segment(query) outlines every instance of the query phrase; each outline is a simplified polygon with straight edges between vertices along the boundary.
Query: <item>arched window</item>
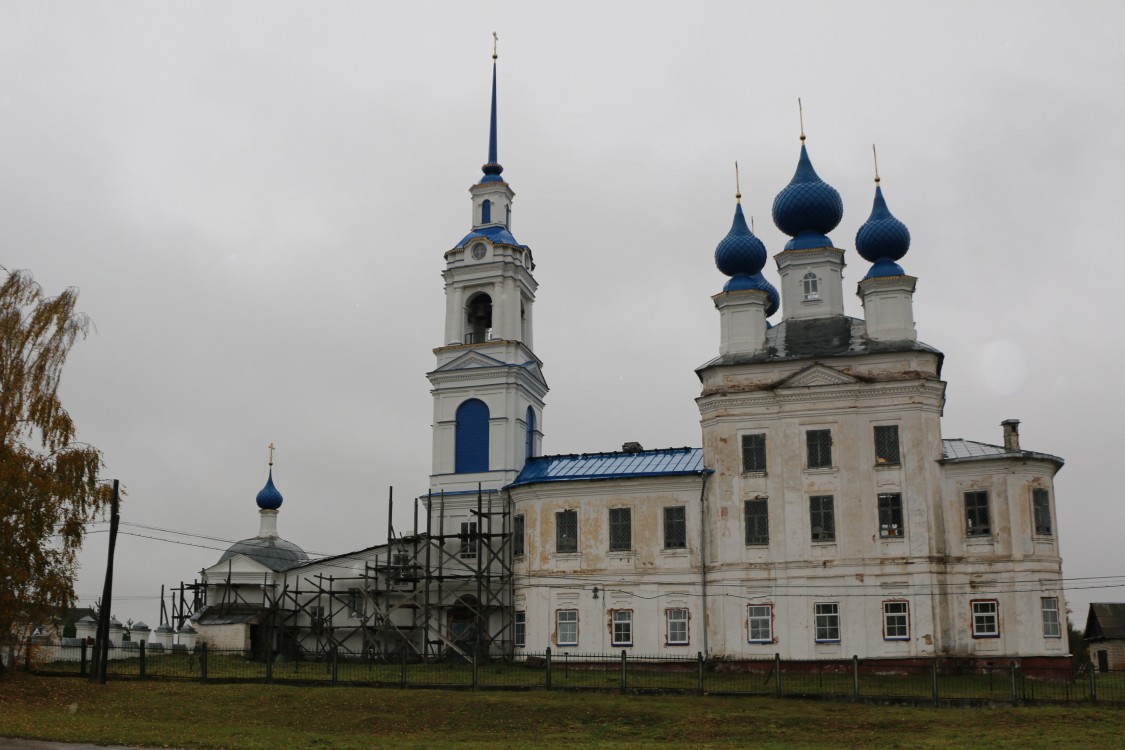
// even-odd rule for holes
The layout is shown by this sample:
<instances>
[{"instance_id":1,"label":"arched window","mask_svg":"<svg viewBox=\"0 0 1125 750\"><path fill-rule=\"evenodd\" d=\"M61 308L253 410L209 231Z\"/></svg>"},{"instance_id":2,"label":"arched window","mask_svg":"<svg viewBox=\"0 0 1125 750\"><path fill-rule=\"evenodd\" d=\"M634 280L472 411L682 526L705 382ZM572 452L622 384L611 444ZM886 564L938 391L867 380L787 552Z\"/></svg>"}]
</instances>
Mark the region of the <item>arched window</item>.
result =
<instances>
[{"instance_id":1,"label":"arched window","mask_svg":"<svg viewBox=\"0 0 1125 750\"><path fill-rule=\"evenodd\" d=\"M492 299L487 293L480 293L470 298L466 307L466 318L465 339L464 343L471 344L483 343L492 339Z\"/></svg>"},{"instance_id":2,"label":"arched window","mask_svg":"<svg viewBox=\"0 0 1125 750\"><path fill-rule=\"evenodd\" d=\"M510 222L511 206L507 205L505 208L505 221L504 223L506 228L510 226Z\"/></svg>"},{"instance_id":3,"label":"arched window","mask_svg":"<svg viewBox=\"0 0 1125 750\"><path fill-rule=\"evenodd\" d=\"M491 201L487 199L482 202L481 213L481 224L491 222Z\"/></svg>"},{"instance_id":4,"label":"arched window","mask_svg":"<svg viewBox=\"0 0 1125 750\"><path fill-rule=\"evenodd\" d=\"M478 399L469 399L459 406L456 413L455 442L455 473L471 473L488 471L489 443L489 410L486 404Z\"/></svg>"},{"instance_id":5,"label":"arched window","mask_svg":"<svg viewBox=\"0 0 1125 750\"><path fill-rule=\"evenodd\" d=\"M812 300L819 299L819 285L818 278L815 273L809 272L803 276L802 281L805 300Z\"/></svg>"},{"instance_id":6,"label":"arched window","mask_svg":"<svg viewBox=\"0 0 1125 750\"><path fill-rule=\"evenodd\" d=\"M526 438L526 458L532 458L535 454L535 434L536 428L535 413L532 407L529 406L527 410L526 423L527 427Z\"/></svg>"}]
</instances>

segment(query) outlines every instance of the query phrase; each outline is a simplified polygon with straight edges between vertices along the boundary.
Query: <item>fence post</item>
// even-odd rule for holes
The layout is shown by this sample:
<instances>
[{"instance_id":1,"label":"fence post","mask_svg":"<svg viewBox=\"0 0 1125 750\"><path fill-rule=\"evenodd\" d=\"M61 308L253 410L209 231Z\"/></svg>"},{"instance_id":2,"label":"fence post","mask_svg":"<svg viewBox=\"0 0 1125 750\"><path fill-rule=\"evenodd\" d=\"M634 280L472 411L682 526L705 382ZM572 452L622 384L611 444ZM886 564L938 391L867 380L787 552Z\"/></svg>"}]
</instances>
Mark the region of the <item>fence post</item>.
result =
<instances>
[{"instance_id":1,"label":"fence post","mask_svg":"<svg viewBox=\"0 0 1125 750\"><path fill-rule=\"evenodd\" d=\"M338 683L338 644L333 643L331 651L331 682L332 686L336 686Z\"/></svg>"},{"instance_id":2,"label":"fence post","mask_svg":"<svg viewBox=\"0 0 1125 750\"><path fill-rule=\"evenodd\" d=\"M548 690L552 689L552 653L550 647L547 647L546 652L546 662L545 666L546 670L546 689Z\"/></svg>"},{"instance_id":3,"label":"fence post","mask_svg":"<svg viewBox=\"0 0 1125 750\"><path fill-rule=\"evenodd\" d=\"M620 686L620 693L625 695L627 687L627 653L625 649L622 648L620 660L621 665Z\"/></svg>"},{"instance_id":4,"label":"fence post","mask_svg":"<svg viewBox=\"0 0 1125 750\"><path fill-rule=\"evenodd\" d=\"M853 655L852 663L853 669L853 697L860 697L860 687L859 664L858 655Z\"/></svg>"},{"instance_id":5,"label":"fence post","mask_svg":"<svg viewBox=\"0 0 1125 750\"><path fill-rule=\"evenodd\" d=\"M704 682L705 676L705 667L704 658L701 652L697 652L698 676L697 680L698 682L698 694L703 695L705 691L705 686Z\"/></svg>"},{"instance_id":6,"label":"fence post","mask_svg":"<svg viewBox=\"0 0 1125 750\"><path fill-rule=\"evenodd\" d=\"M273 662L274 662L272 649L267 647L265 656L266 662L266 680L267 684L272 683L273 677Z\"/></svg>"},{"instance_id":7,"label":"fence post","mask_svg":"<svg viewBox=\"0 0 1125 750\"><path fill-rule=\"evenodd\" d=\"M938 663L938 657L935 655L931 663L932 698L935 708L939 703Z\"/></svg>"},{"instance_id":8,"label":"fence post","mask_svg":"<svg viewBox=\"0 0 1125 750\"><path fill-rule=\"evenodd\" d=\"M401 655L400 684L400 688L405 689L407 686L407 659L406 650L404 645Z\"/></svg>"},{"instance_id":9,"label":"fence post","mask_svg":"<svg viewBox=\"0 0 1125 750\"><path fill-rule=\"evenodd\" d=\"M86 676L87 672L87 642L83 637L80 650L80 676Z\"/></svg>"},{"instance_id":10,"label":"fence post","mask_svg":"<svg viewBox=\"0 0 1125 750\"><path fill-rule=\"evenodd\" d=\"M478 649L474 649L472 653L471 668L471 688L474 692L478 687Z\"/></svg>"},{"instance_id":11,"label":"fence post","mask_svg":"<svg viewBox=\"0 0 1125 750\"><path fill-rule=\"evenodd\" d=\"M1097 693L1097 682L1096 671L1093 667L1092 662L1088 665L1090 668L1088 673L1089 677L1090 701L1097 702L1098 698Z\"/></svg>"},{"instance_id":12,"label":"fence post","mask_svg":"<svg viewBox=\"0 0 1125 750\"><path fill-rule=\"evenodd\" d=\"M1013 659L1010 663L1010 697L1014 705L1018 699L1017 688L1016 663Z\"/></svg>"},{"instance_id":13,"label":"fence post","mask_svg":"<svg viewBox=\"0 0 1125 750\"><path fill-rule=\"evenodd\" d=\"M775 652L774 666L775 676L775 693L777 697L781 697L782 693L781 665L780 654Z\"/></svg>"},{"instance_id":14,"label":"fence post","mask_svg":"<svg viewBox=\"0 0 1125 750\"><path fill-rule=\"evenodd\" d=\"M200 654L200 668L201 682L203 683L207 682L208 663L208 644L204 641L201 645Z\"/></svg>"},{"instance_id":15,"label":"fence post","mask_svg":"<svg viewBox=\"0 0 1125 750\"><path fill-rule=\"evenodd\" d=\"M146 678L146 642L142 640L139 643L139 678Z\"/></svg>"}]
</instances>

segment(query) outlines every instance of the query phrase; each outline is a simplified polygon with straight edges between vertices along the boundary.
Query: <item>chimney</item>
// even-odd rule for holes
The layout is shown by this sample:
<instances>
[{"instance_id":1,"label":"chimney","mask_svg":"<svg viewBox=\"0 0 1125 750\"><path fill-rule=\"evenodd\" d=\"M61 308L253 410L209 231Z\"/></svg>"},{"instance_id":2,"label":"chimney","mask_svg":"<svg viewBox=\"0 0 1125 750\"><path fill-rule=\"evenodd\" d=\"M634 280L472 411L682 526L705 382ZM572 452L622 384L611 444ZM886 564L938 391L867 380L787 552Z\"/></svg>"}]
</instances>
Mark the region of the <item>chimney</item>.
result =
<instances>
[{"instance_id":1,"label":"chimney","mask_svg":"<svg viewBox=\"0 0 1125 750\"><path fill-rule=\"evenodd\" d=\"M622 452L627 453L636 453L643 452L643 446L638 442L627 442L622 445Z\"/></svg>"},{"instance_id":2,"label":"chimney","mask_svg":"<svg viewBox=\"0 0 1125 750\"><path fill-rule=\"evenodd\" d=\"M1002 422L1004 447L1007 452L1021 452L1018 429L1020 421L1016 419L1009 419Z\"/></svg>"}]
</instances>

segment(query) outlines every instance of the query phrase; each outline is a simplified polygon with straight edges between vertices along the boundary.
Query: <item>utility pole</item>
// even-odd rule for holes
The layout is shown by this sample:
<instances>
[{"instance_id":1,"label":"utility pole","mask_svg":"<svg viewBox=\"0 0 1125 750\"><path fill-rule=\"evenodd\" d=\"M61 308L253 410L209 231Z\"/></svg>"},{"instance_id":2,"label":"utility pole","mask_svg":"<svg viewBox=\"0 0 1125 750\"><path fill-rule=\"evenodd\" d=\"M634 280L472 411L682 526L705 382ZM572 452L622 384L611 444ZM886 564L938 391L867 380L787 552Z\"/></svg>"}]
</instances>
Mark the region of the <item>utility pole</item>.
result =
<instances>
[{"instance_id":1,"label":"utility pole","mask_svg":"<svg viewBox=\"0 0 1125 750\"><path fill-rule=\"evenodd\" d=\"M91 679L105 685L109 648L109 631L112 596L113 567L116 541L120 517L119 512L119 480L114 479L111 503L111 521L107 563L101 608L99 612L99 624L92 664Z\"/></svg>"}]
</instances>

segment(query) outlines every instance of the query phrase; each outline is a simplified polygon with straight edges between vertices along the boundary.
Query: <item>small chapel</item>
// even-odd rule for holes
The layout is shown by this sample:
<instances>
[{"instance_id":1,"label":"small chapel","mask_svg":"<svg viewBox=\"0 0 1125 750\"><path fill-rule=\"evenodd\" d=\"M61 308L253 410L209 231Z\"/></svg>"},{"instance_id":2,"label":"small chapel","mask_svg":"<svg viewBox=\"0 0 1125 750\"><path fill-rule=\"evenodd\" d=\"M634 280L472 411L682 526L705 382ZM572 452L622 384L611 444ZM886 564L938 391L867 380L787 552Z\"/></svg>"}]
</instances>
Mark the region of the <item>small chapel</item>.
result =
<instances>
[{"instance_id":1,"label":"small chapel","mask_svg":"<svg viewBox=\"0 0 1125 750\"><path fill-rule=\"evenodd\" d=\"M847 250L828 237L844 216L841 195L816 172L802 132L793 177L775 196L771 218L789 240L772 258L781 280L778 290L762 275L771 253L749 227L736 193L730 231L715 227L716 309L721 342L714 358L699 366L700 447L653 450L628 442L620 452L552 455L543 452L548 386L533 345L536 258L513 234L513 192L498 158L496 57L494 53L487 163L470 189L471 229L442 255L446 313L432 372L432 474L415 502L414 525L367 549L314 559L277 534L281 495L270 476L258 497L260 534L234 545L203 572L201 609L190 617L203 641L265 651L343 649L350 653L435 658L473 653L519 659L551 649L590 654L630 649L646 655L696 654L728 660L959 657L982 660L1063 658L1068 654L1053 480L1064 460L1020 445L1019 420L1004 419L993 443L943 437L943 353L919 340L912 308L917 279L906 271L911 232L891 211L877 176L870 215ZM845 260L861 265L862 319L844 314Z\"/></svg>"}]
</instances>

